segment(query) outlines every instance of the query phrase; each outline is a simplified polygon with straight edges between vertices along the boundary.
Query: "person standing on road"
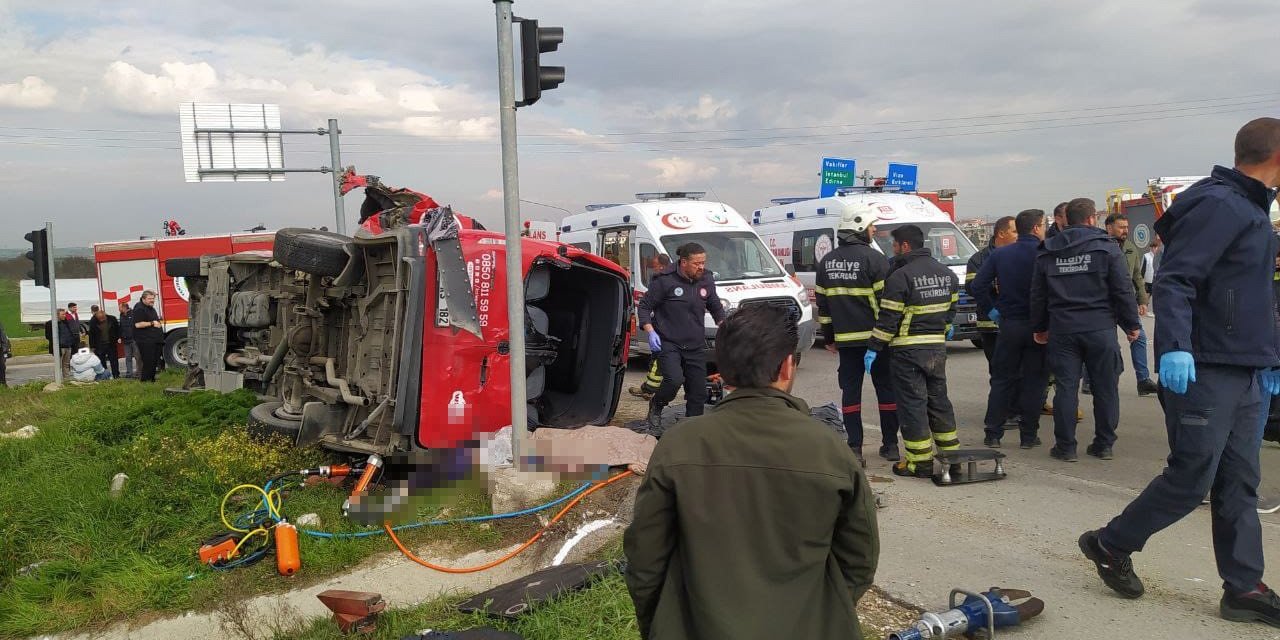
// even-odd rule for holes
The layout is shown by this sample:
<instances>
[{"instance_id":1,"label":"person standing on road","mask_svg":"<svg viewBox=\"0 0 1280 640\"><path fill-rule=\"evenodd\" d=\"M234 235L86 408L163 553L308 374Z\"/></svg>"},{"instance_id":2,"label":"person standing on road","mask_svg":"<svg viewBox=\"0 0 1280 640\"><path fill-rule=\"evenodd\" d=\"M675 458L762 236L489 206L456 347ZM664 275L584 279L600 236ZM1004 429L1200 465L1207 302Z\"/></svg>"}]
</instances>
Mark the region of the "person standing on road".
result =
<instances>
[{"instance_id":1,"label":"person standing on road","mask_svg":"<svg viewBox=\"0 0 1280 640\"><path fill-rule=\"evenodd\" d=\"M59 353L62 371L64 378L69 377L71 372L70 367L70 359L73 352L78 348L77 335L73 333L68 318L68 312L63 309L57 309L56 338L60 349ZM46 326L46 337L54 335L51 326ZM53 349L50 345L50 353L53 353Z\"/></svg>"},{"instance_id":2,"label":"person standing on road","mask_svg":"<svg viewBox=\"0 0 1280 640\"><path fill-rule=\"evenodd\" d=\"M74 339L74 345L77 349L80 345L84 329L78 315L78 305L74 302L70 302L67 306L66 316L68 327L71 331Z\"/></svg>"},{"instance_id":3,"label":"person standing on road","mask_svg":"<svg viewBox=\"0 0 1280 640\"><path fill-rule=\"evenodd\" d=\"M1154 286L1158 309L1155 340L1170 451L1166 467L1123 512L1101 529L1084 533L1078 541L1083 554L1093 561L1104 583L1124 597L1139 598L1146 589L1132 567L1131 554L1142 550L1151 536L1189 515L1209 494L1216 563L1224 585L1219 615L1231 621L1256 621L1280 628L1280 597L1263 583L1264 558L1261 527L1256 507L1260 473L1259 462L1261 393L1280 393L1280 374L1273 292L1277 243L1267 214L1280 184L1280 118L1258 118L1241 127L1235 139L1235 168L1214 167L1210 177L1186 189L1154 226L1166 249Z\"/></svg>"},{"instance_id":4,"label":"person standing on road","mask_svg":"<svg viewBox=\"0 0 1280 640\"><path fill-rule=\"evenodd\" d=\"M1155 273L1160 259L1161 247L1158 236L1153 236L1151 240L1150 250L1144 254L1142 271L1145 291L1147 292L1148 298L1147 314L1150 318L1154 316L1154 306L1151 297Z\"/></svg>"},{"instance_id":5,"label":"person standing on road","mask_svg":"<svg viewBox=\"0 0 1280 640\"><path fill-rule=\"evenodd\" d=\"M877 324L872 333L864 360L865 367L869 372L885 347L892 348L890 367L906 459L893 465L893 473L900 476L926 478L932 477L933 444L941 451L958 450L959 442L953 408L949 400L946 381L946 342L951 332L959 288L958 276L931 256L924 244L924 233L917 225L904 225L891 231L895 258L881 298Z\"/></svg>"},{"instance_id":6,"label":"person standing on road","mask_svg":"<svg viewBox=\"0 0 1280 640\"><path fill-rule=\"evenodd\" d=\"M1055 237L1057 235L1068 226L1068 222L1066 212L1069 202L1062 202L1054 207L1053 214L1053 221L1046 231L1046 239Z\"/></svg>"},{"instance_id":7,"label":"person standing on road","mask_svg":"<svg viewBox=\"0 0 1280 640\"><path fill-rule=\"evenodd\" d=\"M1088 369L1093 389L1095 428L1094 442L1086 449L1088 454L1106 460L1111 459L1119 416L1118 382L1122 361L1114 334L1117 323L1131 342L1137 339L1140 327L1131 273L1117 244L1096 226L1096 210L1094 202L1086 197L1071 200L1067 210L1069 226L1057 236L1043 242L1036 261L1031 290L1030 313L1035 342L1048 345L1048 361L1056 381L1054 413L1056 443L1049 456L1064 461L1078 461L1075 419L1082 368Z\"/></svg>"},{"instance_id":8,"label":"person standing on road","mask_svg":"<svg viewBox=\"0 0 1280 640\"><path fill-rule=\"evenodd\" d=\"M1011 216L998 218L993 227L993 235L988 246L977 252L971 257L966 266L965 280L967 293L976 299L976 295L971 286L982 266L995 249L1012 244L1019 238L1015 226L1015 218ZM996 323L979 312L977 323L982 348L988 364L989 377L991 373L991 366L999 329ZM994 290L998 283L993 281L988 285L993 289L988 292L988 296L994 295Z\"/></svg>"},{"instance_id":9,"label":"person standing on road","mask_svg":"<svg viewBox=\"0 0 1280 640\"><path fill-rule=\"evenodd\" d=\"M4 329L3 324L0 324L0 386L7 386L6 378L7 360L12 354L10 341Z\"/></svg>"},{"instance_id":10,"label":"person standing on road","mask_svg":"<svg viewBox=\"0 0 1280 640\"><path fill-rule=\"evenodd\" d=\"M717 294L713 277L706 269L707 256L704 248L696 243L687 243L677 249L678 262L651 280L650 286L638 304L638 321L647 333L651 353L658 355L662 383L649 404L648 421L653 429L662 429L662 410L672 401L683 385L686 404L686 418L702 415L706 398L706 336L703 317L709 312L717 325L724 321L727 312Z\"/></svg>"},{"instance_id":11,"label":"person standing on road","mask_svg":"<svg viewBox=\"0 0 1280 640\"><path fill-rule=\"evenodd\" d=\"M1138 249L1131 241L1129 235L1129 220L1122 214L1112 214L1106 217L1105 225L1107 232L1120 247L1131 272L1139 316L1146 316L1148 307L1149 299L1143 274L1143 268L1146 254ZM1156 393L1158 389L1155 383L1151 380L1147 357L1147 336L1140 322L1138 338L1130 343L1130 352L1134 370L1137 380L1137 392L1141 397Z\"/></svg>"},{"instance_id":12,"label":"person standing on road","mask_svg":"<svg viewBox=\"0 0 1280 640\"><path fill-rule=\"evenodd\" d=\"M810 417L806 403L790 394L796 376L797 319L787 310L767 305L747 305L725 320L716 334L716 361L726 384L735 388L706 415L678 423L657 444L635 499L633 518L624 535L625 578L643 640L675 638L802 638L806 640L862 639L855 605L874 581L880 550L874 498L864 472L849 449L841 444L831 429Z\"/></svg>"},{"instance_id":13,"label":"person standing on road","mask_svg":"<svg viewBox=\"0 0 1280 640\"><path fill-rule=\"evenodd\" d=\"M114 317L108 315L100 308L95 307L94 316L87 322L90 347L101 362L109 366L113 378L119 378L119 370L117 354L120 341L120 329L118 320Z\"/></svg>"},{"instance_id":14,"label":"person standing on road","mask_svg":"<svg viewBox=\"0 0 1280 640\"><path fill-rule=\"evenodd\" d=\"M826 349L839 355L838 377L842 395L842 413L848 444L861 464L865 465L863 454L862 392L867 344L876 325L879 300L889 269L888 260L870 244L875 231L877 209L862 203L845 205L837 231L838 246L823 256L815 277L815 293L819 322ZM879 455L889 461L899 461L897 407L893 391L888 356L874 363L870 371L878 403L882 440Z\"/></svg>"},{"instance_id":15,"label":"person standing on road","mask_svg":"<svg viewBox=\"0 0 1280 640\"><path fill-rule=\"evenodd\" d=\"M985 418L985 446L1000 448L1008 407L1017 405L1014 414L1019 418L1021 448L1028 449L1040 444L1038 433L1041 408L1046 393L1047 375L1044 347L1034 341L1030 321L1030 291L1036 258L1045 233L1045 217L1043 210L1031 209L1019 213L1016 219L1017 241L1009 246L993 252L969 286L977 305L979 317L987 317L1000 326L991 373L992 379ZM998 290L991 285L998 282Z\"/></svg>"},{"instance_id":16,"label":"person standing on road","mask_svg":"<svg viewBox=\"0 0 1280 640\"><path fill-rule=\"evenodd\" d=\"M631 395L642 398L648 401L656 394L662 383L662 377L659 371L659 359L656 353L650 355L650 362L645 380L641 385L629 387L628 391ZM670 258L665 254L658 253L653 257L650 267L650 273L656 275L667 269L670 265Z\"/></svg>"},{"instance_id":17,"label":"person standing on road","mask_svg":"<svg viewBox=\"0 0 1280 640\"><path fill-rule=\"evenodd\" d=\"M141 302L133 311L134 337L140 356L140 382L154 382L159 359L161 355L164 338L162 323L154 306L156 295L154 291L147 290L142 293Z\"/></svg>"},{"instance_id":18,"label":"person standing on road","mask_svg":"<svg viewBox=\"0 0 1280 640\"><path fill-rule=\"evenodd\" d=\"M125 368L125 378L135 378L135 361L137 357L137 350L134 338L134 323L130 306L127 302L119 302L119 309L120 314L118 322L120 329L120 336L123 349L123 356Z\"/></svg>"}]
</instances>

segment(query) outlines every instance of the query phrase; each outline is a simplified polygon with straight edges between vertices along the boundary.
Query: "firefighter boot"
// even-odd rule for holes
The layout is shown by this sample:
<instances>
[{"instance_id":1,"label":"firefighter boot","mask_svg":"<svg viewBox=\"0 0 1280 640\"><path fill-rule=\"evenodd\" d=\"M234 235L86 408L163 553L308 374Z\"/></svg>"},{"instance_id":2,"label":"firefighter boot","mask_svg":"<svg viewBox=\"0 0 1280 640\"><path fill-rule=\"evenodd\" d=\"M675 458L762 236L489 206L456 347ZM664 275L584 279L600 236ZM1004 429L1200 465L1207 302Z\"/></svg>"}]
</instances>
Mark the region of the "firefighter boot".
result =
<instances>
[{"instance_id":1,"label":"firefighter boot","mask_svg":"<svg viewBox=\"0 0 1280 640\"><path fill-rule=\"evenodd\" d=\"M904 460L897 463L892 466L892 473L897 476L927 479L932 478L932 461L928 460L914 463Z\"/></svg>"}]
</instances>

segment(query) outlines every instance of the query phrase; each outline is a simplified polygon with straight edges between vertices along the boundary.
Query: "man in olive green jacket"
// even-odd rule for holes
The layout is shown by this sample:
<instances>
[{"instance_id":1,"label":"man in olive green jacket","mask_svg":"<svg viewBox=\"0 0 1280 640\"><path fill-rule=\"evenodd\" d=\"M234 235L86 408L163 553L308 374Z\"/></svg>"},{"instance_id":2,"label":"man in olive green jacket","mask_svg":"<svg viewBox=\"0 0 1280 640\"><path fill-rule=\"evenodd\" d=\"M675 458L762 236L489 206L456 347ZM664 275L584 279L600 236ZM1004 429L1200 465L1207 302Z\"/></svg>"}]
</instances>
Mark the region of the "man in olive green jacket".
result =
<instances>
[{"instance_id":1,"label":"man in olive green jacket","mask_svg":"<svg viewBox=\"0 0 1280 640\"><path fill-rule=\"evenodd\" d=\"M736 389L704 416L683 420L664 434L650 460L624 540L627 561L626 582L634 603L642 639L809 640L862 638L855 604L873 583L879 552L874 497L852 452L833 431L810 417L805 402L789 394L795 376L796 323L786 310L759 304L742 308L728 317L716 332L716 361L726 384Z\"/></svg>"}]
</instances>

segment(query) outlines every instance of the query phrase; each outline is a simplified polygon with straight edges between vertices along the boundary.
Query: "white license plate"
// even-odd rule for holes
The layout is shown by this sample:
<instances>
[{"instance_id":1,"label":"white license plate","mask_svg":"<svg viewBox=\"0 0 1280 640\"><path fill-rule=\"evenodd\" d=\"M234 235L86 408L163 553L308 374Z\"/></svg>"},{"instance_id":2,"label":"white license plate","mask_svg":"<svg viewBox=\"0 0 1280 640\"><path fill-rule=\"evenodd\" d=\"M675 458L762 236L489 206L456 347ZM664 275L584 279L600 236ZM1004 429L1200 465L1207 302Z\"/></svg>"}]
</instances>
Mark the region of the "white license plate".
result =
<instances>
[{"instance_id":1,"label":"white license plate","mask_svg":"<svg viewBox=\"0 0 1280 640\"><path fill-rule=\"evenodd\" d=\"M959 321L963 324L976 324L977 318L977 313L963 313L958 315L960 316Z\"/></svg>"}]
</instances>

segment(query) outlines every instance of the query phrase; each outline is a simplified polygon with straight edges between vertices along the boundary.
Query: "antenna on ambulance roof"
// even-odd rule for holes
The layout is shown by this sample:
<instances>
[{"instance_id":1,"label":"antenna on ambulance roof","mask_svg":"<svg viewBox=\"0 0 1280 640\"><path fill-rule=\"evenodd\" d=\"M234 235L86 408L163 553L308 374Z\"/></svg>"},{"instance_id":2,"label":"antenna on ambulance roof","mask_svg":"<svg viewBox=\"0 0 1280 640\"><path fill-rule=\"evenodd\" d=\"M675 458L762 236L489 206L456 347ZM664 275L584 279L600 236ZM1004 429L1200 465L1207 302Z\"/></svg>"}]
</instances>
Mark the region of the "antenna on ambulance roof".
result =
<instances>
[{"instance_id":1,"label":"antenna on ambulance roof","mask_svg":"<svg viewBox=\"0 0 1280 640\"><path fill-rule=\"evenodd\" d=\"M706 194L705 192L681 191L670 191L666 192L647 192L634 194L639 202L645 202L665 200L698 200L704 198Z\"/></svg>"}]
</instances>

